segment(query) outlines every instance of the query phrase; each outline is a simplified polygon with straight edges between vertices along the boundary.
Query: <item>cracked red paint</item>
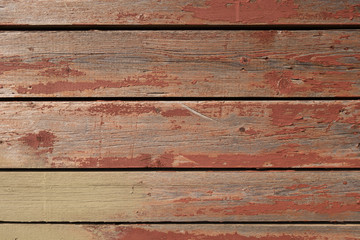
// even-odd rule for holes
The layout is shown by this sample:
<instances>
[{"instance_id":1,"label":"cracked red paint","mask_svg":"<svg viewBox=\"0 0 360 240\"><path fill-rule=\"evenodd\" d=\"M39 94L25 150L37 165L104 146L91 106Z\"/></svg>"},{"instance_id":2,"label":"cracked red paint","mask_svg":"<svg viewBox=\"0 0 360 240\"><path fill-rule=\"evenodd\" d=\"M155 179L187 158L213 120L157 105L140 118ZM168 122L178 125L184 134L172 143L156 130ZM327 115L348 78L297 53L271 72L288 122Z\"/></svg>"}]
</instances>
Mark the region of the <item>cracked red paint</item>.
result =
<instances>
[{"instance_id":1,"label":"cracked red paint","mask_svg":"<svg viewBox=\"0 0 360 240\"><path fill-rule=\"evenodd\" d=\"M260 31L252 33L251 36L259 40L257 41L263 44L270 44L274 42L277 34L277 31L269 30L271 31Z\"/></svg>"},{"instance_id":2,"label":"cracked red paint","mask_svg":"<svg viewBox=\"0 0 360 240\"><path fill-rule=\"evenodd\" d=\"M162 111L161 114L162 116L167 117L176 117L191 116L191 114L189 110L185 109L169 109L171 110Z\"/></svg>"},{"instance_id":3,"label":"cracked red paint","mask_svg":"<svg viewBox=\"0 0 360 240\"><path fill-rule=\"evenodd\" d=\"M323 17L325 19L347 19L352 20L355 18L356 18L360 17L360 4L357 4L349 6L345 9L334 12L321 12L319 15Z\"/></svg>"},{"instance_id":4,"label":"cracked red paint","mask_svg":"<svg viewBox=\"0 0 360 240\"><path fill-rule=\"evenodd\" d=\"M52 77L63 77L65 78L75 76L82 76L87 74L85 73L75 69L72 69L68 66L60 69L57 69L51 68L39 73L39 75L43 76Z\"/></svg>"},{"instance_id":5,"label":"cracked red paint","mask_svg":"<svg viewBox=\"0 0 360 240\"><path fill-rule=\"evenodd\" d=\"M222 153L217 154L213 153L195 154L184 153L180 154L170 153L165 153L155 158L155 156L153 161L156 161L158 166L163 167L221 167L225 168L238 167L285 167L319 167L330 164L344 167L359 167L359 161L350 161L345 158L334 158L325 152L324 154L307 150L306 151L300 150L290 144L287 145L283 145L271 152L265 153L250 154L242 153L230 153L226 154Z\"/></svg>"},{"instance_id":6,"label":"cracked red paint","mask_svg":"<svg viewBox=\"0 0 360 240\"><path fill-rule=\"evenodd\" d=\"M298 103L300 104L275 103L269 106L271 110L271 114L270 116L274 125L282 127L287 126L292 126L296 122L303 121L303 115L309 116L319 123L330 123L334 121L339 120L340 116L340 113L344 107L342 104L315 104L311 105Z\"/></svg>"},{"instance_id":7,"label":"cracked red paint","mask_svg":"<svg viewBox=\"0 0 360 240\"><path fill-rule=\"evenodd\" d=\"M199 232L195 233L184 231L179 232L171 231L163 231L151 230L140 228L135 228L131 227L127 228L122 227L118 227L115 231L120 233L113 239L117 239L121 240L124 239L138 240L151 239L158 240L162 239L181 240L218 240L224 240L222 239L231 240L293 240L316 240L318 237L312 237L294 234L280 234L282 235L266 234L267 235L256 234L256 236L244 236L237 232L233 233L223 233L211 234L203 233Z\"/></svg>"},{"instance_id":8,"label":"cracked red paint","mask_svg":"<svg viewBox=\"0 0 360 240\"><path fill-rule=\"evenodd\" d=\"M0 75L3 74L8 71L29 70L38 70L54 66L56 64L49 62L49 59L42 59L41 61L33 62L24 62L24 60L19 58L20 57L13 56L15 57L4 57L0 58Z\"/></svg>"},{"instance_id":9,"label":"cracked red paint","mask_svg":"<svg viewBox=\"0 0 360 240\"><path fill-rule=\"evenodd\" d=\"M23 142L24 143L34 149L45 148L49 148L50 153L51 152L56 138L54 134L50 132L46 131L41 131L37 133L38 134L32 133L26 134L25 136L20 138L19 141Z\"/></svg>"},{"instance_id":10,"label":"cracked red paint","mask_svg":"<svg viewBox=\"0 0 360 240\"><path fill-rule=\"evenodd\" d=\"M188 12L192 12L194 17L197 18L210 21L220 21L234 23L241 23L245 24L250 23L276 23L281 19L285 19L298 16L298 5L295 4L293 0L255 0L257 1L241 0L234 1L226 0L205 0L205 7L200 7L190 4L184 7L183 10Z\"/></svg>"},{"instance_id":11,"label":"cracked red paint","mask_svg":"<svg viewBox=\"0 0 360 240\"><path fill-rule=\"evenodd\" d=\"M177 208L174 215L178 217L195 216L192 214L196 212L196 216L204 215L211 217L222 216L245 216L268 215L287 215L293 212L299 214L299 212L317 214L331 216L335 215L352 213L360 210L360 205L356 200L350 199L347 201L340 202L332 200L326 200L318 202L313 200L316 195L308 194L310 195L286 196L268 196L267 199L272 199L272 202L248 202L245 204L232 206L210 203L201 207L196 206L189 203L181 208ZM324 196L325 199L330 196Z\"/></svg>"},{"instance_id":12,"label":"cracked red paint","mask_svg":"<svg viewBox=\"0 0 360 240\"><path fill-rule=\"evenodd\" d=\"M77 81L75 82L63 81L43 83L36 84L26 87L21 86L17 87L17 92L21 94L25 94L29 93L34 94L51 94L63 92L69 92L89 90L95 90L101 88L120 88L140 86L150 86L165 87L169 85L169 83L160 79L166 79L167 75L159 74L147 74L134 77L128 77L120 81L98 80L91 82L83 82ZM83 75L81 72L73 72L72 75L80 76ZM55 70L50 70L57 72Z\"/></svg>"}]
</instances>

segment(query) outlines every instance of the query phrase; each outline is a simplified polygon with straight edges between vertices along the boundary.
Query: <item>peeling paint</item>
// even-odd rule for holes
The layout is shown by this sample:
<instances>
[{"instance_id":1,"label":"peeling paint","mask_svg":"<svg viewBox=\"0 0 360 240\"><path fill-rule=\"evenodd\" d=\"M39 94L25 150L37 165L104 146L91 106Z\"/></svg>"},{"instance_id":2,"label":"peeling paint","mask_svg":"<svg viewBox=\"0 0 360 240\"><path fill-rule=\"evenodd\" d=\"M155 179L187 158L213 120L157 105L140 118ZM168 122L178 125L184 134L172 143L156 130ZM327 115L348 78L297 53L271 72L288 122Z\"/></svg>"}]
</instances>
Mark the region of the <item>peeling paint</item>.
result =
<instances>
[{"instance_id":1,"label":"peeling paint","mask_svg":"<svg viewBox=\"0 0 360 240\"><path fill-rule=\"evenodd\" d=\"M18 139L20 141L34 149L45 148L49 148L48 152L52 152L52 151L55 141L56 138L54 134L48 131L41 131L37 133L30 133Z\"/></svg>"},{"instance_id":2,"label":"peeling paint","mask_svg":"<svg viewBox=\"0 0 360 240\"><path fill-rule=\"evenodd\" d=\"M321 12L319 15L323 17L325 19L345 19L354 20L354 18L359 18L360 16L360 4L357 4L348 6L347 7L346 9L339 10L335 12L328 12L330 11L325 12Z\"/></svg>"},{"instance_id":3,"label":"peeling paint","mask_svg":"<svg viewBox=\"0 0 360 240\"><path fill-rule=\"evenodd\" d=\"M292 18L298 16L298 5L295 4L293 0L257 0L253 1L247 0L238 0L234 1L226 0L205 0L205 6L201 7L195 6L191 3L183 8L184 11L193 13L193 17L209 21L211 22L218 21L233 23L251 24L254 23L275 23L282 19Z\"/></svg>"},{"instance_id":4,"label":"peeling paint","mask_svg":"<svg viewBox=\"0 0 360 240\"><path fill-rule=\"evenodd\" d=\"M43 76L52 77L63 77L65 78L73 76L82 76L87 74L85 73L75 69L72 69L68 66L60 69L57 69L51 68L39 73L39 75Z\"/></svg>"},{"instance_id":5,"label":"peeling paint","mask_svg":"<svg viewBox=\"0 0 360 240\"><path fill-rule=\"evenodd\" d=\"M277 36L278 31L270 30L268 31L260 31L252 33L251 36L259 40L257 41L262 44L269 44L273 43L276 39L276 34Z\"/></svg>"},{"instance_id":6,"label":"peeling paint","mask_svg":"<svg viewBox=\"0 0 360 240\"><path fill-rule=\"evenodd\" d=\"M73 82L67 81L62 81L43 83L34 84L30 86L26 87L22 86L17 87L17 92L21 94L50 94L66 92L71 92L89 90L96 90L102 88L122 88L140 86L149 86L164 87L169 85L169 83L161 80L161 77L167 78L163 75L160 76L148 74L146 75L141 75L137 77L130 77L126 78L121 81L98 80L91 82L85 82L77 81ZM74 72L76 70L71 70L72 72L71 74L75 76L80 76L85 75L80 72ZM51 70L51 74L47 72L47 76L59 73L57 70ZM62 70L60 73L62 74Z\"/></svg>"},{"instance_id":7,"label":"peeling paint","mask_svg":"<svg viewBox=\"0 0 360 240\"><path fill-rule=\"evenodd\" d=\"M188 110L184 109L169 109L171 110L162 111L161 114L162 116L167 117L175 117L190 116L191 114Z\"/></svg>"},{"instance_id":8,"label":"peeling paint","mask_svg":"<svg viewBox=\"0 0 360 240\"><path fill-rule=\"evenodd\" d=\"M179 232L171 231L167 231L165 232L161 231L151 230L140 228L121 228L120 233L113 239L128 239L135 240L154 239L160 240L160 239L183 240L187 239L190 240L224 240L222 239L231 240L291 240L315 240L319 238L313 237L301 236L294 234L284 234L278 235L268 234L260 237L258 233L257 236L244 236L237 232L233 233L221 233L209 235L204 233L193 233L185 231L177 231Z\"/></svg>"},{"instance_id":9,"label":"peeling paint","mask_svg":"<svg viewBox=\"0 0 360 240\"><path fill-rule=\"evenodd\" d=\"M38 70L54 66L56 64L49 62L49 59L42 59L41 61L33 62L25 62L20 58L16 56L12 56L14 57L1 57L0 60L0 75L5 73L6 72L10 71L27 70Z\"/></svg>"}]
</instances>

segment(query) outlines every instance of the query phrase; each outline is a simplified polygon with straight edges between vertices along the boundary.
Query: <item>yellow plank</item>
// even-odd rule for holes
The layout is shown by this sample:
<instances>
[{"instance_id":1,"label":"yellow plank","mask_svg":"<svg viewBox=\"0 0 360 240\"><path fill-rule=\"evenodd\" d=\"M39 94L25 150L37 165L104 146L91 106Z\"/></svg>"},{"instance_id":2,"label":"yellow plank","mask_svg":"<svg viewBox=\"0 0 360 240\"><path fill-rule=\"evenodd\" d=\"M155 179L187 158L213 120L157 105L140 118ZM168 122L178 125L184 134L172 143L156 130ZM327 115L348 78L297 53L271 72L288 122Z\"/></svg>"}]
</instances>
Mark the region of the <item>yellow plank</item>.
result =
<instances>
[{"instance_id":1,"label":"yellow plank","mask_svg":"<svg viewBox=\"0 0 360 240\"><path fill-rule=\"evenodd\" d=\"M360 221L360 188L359 171L344 172L281 172L253 172L248 172L0 172L0 221L105 221L109 222L184 221Z\"/></svg>"},{"instance_id":2,"label":"yellow plank","mask_svg":"<svg viewBox=\"0 0 360 240\"><path fill-rule=\"evenodd\" d=\"M81 225L25 224L0 224L0 234L1 240L147 240L145 239L154 240L166 239L177 240L238 240L298 240L302 239L321 240L336 240L345 239L350 240L360 239L360 229L359 225L270 225L251 225L229 224L225 225L221 224L201 225L197 224L175 225Z\"/></svg>"}]
</instances>

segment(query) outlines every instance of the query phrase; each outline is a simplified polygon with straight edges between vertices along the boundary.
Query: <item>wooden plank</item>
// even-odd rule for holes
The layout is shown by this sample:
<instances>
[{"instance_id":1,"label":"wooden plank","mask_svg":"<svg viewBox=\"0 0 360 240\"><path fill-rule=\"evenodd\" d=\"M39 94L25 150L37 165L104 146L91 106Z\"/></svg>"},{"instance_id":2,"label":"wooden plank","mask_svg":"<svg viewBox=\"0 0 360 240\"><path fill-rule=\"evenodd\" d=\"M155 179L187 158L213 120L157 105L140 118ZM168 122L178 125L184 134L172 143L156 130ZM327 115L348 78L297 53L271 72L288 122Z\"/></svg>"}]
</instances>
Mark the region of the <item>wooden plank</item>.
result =
<instances>
[{"instance_id":1,"label":"wooden plank","mask_svg":"<svg viewBox=\"0 0 360 240\"><path fill-rule=\"evenodd\" d=\"M337 31L112 31L34 32L0 32L0 74L1 78L0 97L95 97L261 97L360 97L360 91L360 30L355 30ZM61 3L56 0L51 3Z\"/></svg>"},{"instance_id":2,"label":"wooden plank","mask_svg":"<svg viewBox=\"0 0 360 240\"><path fill-rule=\"evenodd\" d=\"M324 167L347 168L360 168L359 138L360 128L360 101L215 101L193 102L180 101L160 102L142 102L101 101L99 102L1 102L0 107L0 167L5 168L100 168L185 167L196 168L200 167L221 168L243 167L248 168L299 168L304 167L313 168Z\"/></svg>"},{"instance_id":3,"label":"wooden plank","mask_svg":"<svg viewBox=\"0 0 360 240\"><path fill-rule=\"evenodd\" d=\"M360 172L356 171L346 172L294 172L290 171L268 172L240 172L233 172L75 172L0 172L0 194L1 198L0 213L0 221L67 221L71 222L82 221L128 222L187 221L359 221L360 217Z\"/></svg>"},{"instance_id":4,"label":"wooden plank","mask_svg":"<svg viewBox=\"0 0 360 240\"><path fill-rule=\"evenodd\" d=\"M179 25L184 24L189 25L216 25L220 24L233 25L258 25L295 24L359 24L360 18L360 6L358 0L279 0L241 0L237 1L227 0L148 0L144 1L140 0L131 1L123 0L89 1L73 0L69 1L33 0L2 0L0 10L0 24L5 25L94 25Z\"/></svg>"},{"instance_id":5,"label":"wooden plank","mask_svg":"<svg viewBox=\"0 0 360 240\"><path fill-rule=\"evenodd\" d=\"M230 240L301 240L305 239L318 240L337 240L341 239L352 240L360 239L360 229L359 225L317 225L313 226L305 225L266 225L216 224L198 225L194 224L184 225L104 225L62 225L58 224L54 225L48 224L44 225L34 224L2 224L0 227L0 234L3 240L12 240L16 239L21 240L62 240L66 239L87 240L144 240L148 239L155 240L165 239L180 240L221 240L225 239Z\"/></svg>"}]
</instances>

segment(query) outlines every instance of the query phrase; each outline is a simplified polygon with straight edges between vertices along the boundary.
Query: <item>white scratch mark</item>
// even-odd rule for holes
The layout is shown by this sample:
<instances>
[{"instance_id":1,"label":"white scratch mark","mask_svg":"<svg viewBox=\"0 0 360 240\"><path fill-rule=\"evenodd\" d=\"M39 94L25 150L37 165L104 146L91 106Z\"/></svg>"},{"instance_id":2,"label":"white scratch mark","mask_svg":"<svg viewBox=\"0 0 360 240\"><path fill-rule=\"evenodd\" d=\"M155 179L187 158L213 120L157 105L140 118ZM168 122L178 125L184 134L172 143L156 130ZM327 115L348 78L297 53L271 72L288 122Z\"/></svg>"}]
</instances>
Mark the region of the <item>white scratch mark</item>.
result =
<instances>
[{"instance_id":1,"label":"white scratch mark","mask_svg":"<svg viewBox=\"0 0 360 240\"><path fill-rule=\"evenodd\" d=\"M194 110L186 105L182 103L180 103L183 107L192 113L205 119L212 121L217 121L200 113Z\"/></svg>"}]
</instances>

